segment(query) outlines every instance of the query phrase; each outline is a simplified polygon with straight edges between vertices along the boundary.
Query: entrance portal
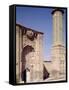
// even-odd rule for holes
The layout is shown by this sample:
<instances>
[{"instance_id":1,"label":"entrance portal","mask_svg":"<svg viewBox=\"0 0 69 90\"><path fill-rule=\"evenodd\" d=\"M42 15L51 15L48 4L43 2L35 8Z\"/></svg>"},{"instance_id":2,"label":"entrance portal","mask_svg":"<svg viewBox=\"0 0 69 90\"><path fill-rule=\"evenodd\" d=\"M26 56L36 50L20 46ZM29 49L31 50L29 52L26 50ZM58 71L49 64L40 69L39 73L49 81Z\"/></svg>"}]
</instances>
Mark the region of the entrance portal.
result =
<instances>
[{"instance_id":1,"label":"entrance portal","mask_svg":"<svg viewBox=\"0 0 69 90\"><path fill-rule=\"evenodd\" d=\"M31 58L28 57L26 60L26 56L31 52L34 52L34 48L31 46L28 45L23 48L22 57L22 71L21 75L22 81L26 82L30 82L30 76L31 78L30 74L30 70L29 67L30 67L29 63L31 59Z\"/></svg>"},{"instance_id":2,"label":"entrance portal","mask_svg":"<svg viewBox=\"0 0 69 90\"><path fill-rule=\"evenodd\" d=\"M32 29L25 27L19 24L16 24L16 80L18 84L19 82L22 83L27 82L25 83L30 82L32 82L37 81L35 82L42 81L43 79L43 60L42 51L43 43L42 45L43 39L43 33L38 31L36 31Z\"/></svg>"}]
</instances>

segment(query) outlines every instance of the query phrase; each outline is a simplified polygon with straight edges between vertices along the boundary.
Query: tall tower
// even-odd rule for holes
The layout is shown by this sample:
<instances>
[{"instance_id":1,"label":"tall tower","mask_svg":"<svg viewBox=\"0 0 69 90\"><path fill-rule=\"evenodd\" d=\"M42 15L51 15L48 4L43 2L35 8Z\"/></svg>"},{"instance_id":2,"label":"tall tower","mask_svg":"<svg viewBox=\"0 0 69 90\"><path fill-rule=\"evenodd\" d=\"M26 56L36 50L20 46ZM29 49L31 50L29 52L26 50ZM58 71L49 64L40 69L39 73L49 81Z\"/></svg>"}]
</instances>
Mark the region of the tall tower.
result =
<instances>
[{"instance_id":1,"label":"tall tower","mask_svg":"<svg viewBox=\"0 0 69 90\"><path fill-rule=\"evenodd\" d=\"M65 50L63 36L63 19L64 11L58 8L57 8L52 11L53 23L53 40L52 53L52 65L53 69L52 70L52 75L55 77L53 78L59 79L59 78L63 79L64 78L65 80Z\"/></svg>"}]
</instances>

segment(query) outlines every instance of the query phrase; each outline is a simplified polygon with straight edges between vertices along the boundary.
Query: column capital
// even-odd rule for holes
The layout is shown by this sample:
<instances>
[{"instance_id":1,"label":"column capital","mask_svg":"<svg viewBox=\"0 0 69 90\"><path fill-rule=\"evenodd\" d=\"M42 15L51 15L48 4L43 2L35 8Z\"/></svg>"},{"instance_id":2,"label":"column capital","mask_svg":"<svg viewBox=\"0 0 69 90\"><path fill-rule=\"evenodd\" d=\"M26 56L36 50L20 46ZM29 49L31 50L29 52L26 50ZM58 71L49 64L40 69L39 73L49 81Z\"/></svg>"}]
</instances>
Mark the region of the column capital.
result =
<instances>
[{"instance_id":1,"label":"column capital","mask_svg":"<svg viewBox=\"0 0 69 90\"><path fill-rule=\"evenodd\" d=\"M56 11L58 11L62 12L63 15L64 13L64 11L63 10L59 8L55 8L55 10L54 8L51 14L53 15Z\"/></svg>"}]
</instances>

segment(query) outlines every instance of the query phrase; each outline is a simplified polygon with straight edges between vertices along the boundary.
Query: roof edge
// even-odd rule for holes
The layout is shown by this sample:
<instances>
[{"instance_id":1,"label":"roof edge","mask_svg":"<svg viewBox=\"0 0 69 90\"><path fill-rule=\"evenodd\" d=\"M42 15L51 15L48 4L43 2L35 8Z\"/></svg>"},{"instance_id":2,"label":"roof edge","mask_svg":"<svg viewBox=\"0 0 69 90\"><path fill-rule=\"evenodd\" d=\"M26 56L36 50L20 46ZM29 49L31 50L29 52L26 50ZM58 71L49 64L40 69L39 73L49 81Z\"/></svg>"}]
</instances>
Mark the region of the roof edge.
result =
<instances>
[{"instance_id":1,"label":"roof edge","mask_svg":"<svg viewBox=\"0 0 69 90\"><path fill-rule=\"evenodd\" d=\"M20 26L18 27L23 28L27 30L27 29L32 31L35 32L42 34L45 34L43 32L37 31L33 29L29 28L26 27L20 24L16 23L16 26Z\"/></svg>"}]
</instances>

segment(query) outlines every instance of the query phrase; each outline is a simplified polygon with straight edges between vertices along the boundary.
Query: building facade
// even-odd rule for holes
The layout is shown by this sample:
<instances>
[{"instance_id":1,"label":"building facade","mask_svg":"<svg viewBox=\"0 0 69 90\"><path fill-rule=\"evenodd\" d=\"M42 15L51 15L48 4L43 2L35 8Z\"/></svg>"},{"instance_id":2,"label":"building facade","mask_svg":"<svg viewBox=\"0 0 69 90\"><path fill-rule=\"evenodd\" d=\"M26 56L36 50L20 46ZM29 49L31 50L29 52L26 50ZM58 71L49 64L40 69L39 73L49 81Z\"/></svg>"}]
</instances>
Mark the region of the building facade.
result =
<instances>
[{"instance_id":1,"label":"building facade","mask_svg":"<svg viewBox=\"0 0 69 90\"><path fill-rule=\"evenodd\" d=\"M43 42L42 44L43 40L43 34L42 32L38 32L33 30L29 28L27 28L18 24L16 26L16 78L17 82L35 82L42 81L43 79L43 61L42 50Z\"/></svg>"}]
</instances>

